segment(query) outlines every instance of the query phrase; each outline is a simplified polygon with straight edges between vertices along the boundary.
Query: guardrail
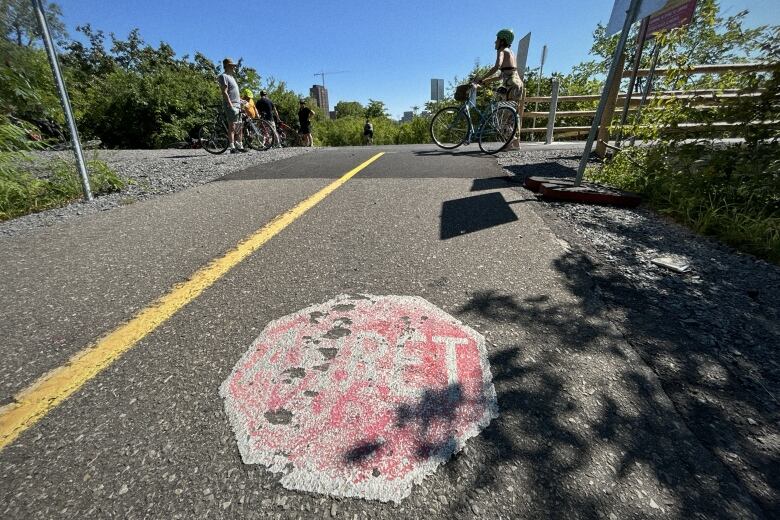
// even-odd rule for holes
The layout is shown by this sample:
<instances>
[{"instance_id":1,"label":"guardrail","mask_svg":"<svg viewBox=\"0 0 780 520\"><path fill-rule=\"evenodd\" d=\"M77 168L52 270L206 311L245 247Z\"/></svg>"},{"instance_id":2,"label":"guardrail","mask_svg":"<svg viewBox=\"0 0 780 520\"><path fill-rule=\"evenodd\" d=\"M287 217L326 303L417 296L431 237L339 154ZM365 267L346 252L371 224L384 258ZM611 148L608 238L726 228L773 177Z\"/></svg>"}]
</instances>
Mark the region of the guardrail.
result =
<instances>
[{"instance_id":1,"label":"guardrail","mask_svg":"<svg viewBox=\"0 0 780 520\"><path fill-rule=\"evenodd\" d=\"M530 134L545 133L545 144L552 144L554 136L581 136L587 134L592 126L555 126L556 118L583 117L592 118L596 116L596 109L578 110L558 110L558 103L596 101L600 100L600 95L558 95L560 85L558 78L553 78L551 96L524 96L519 103L520 133ZM720 101L761 96L761 91L747 92L735 89L716 90L712 89L696 89L692 90L658 91L650 94L647 99L688 99L696 101L695 108L703 110L715 108ZM765 63L742 63L738 64L698 65L688 68L689 74L720 74L728 72L742 73L778 70L780 65ZM605 150L604 145L609 138L609 127L612 121L616 104L624 101L629 94L617 92L619 80L611 86L615 93L600 123L598 153L603 156ZM727 122L720 122L712 124L686 123L678 125L670 131L679 132L690 132L698 129L715 130L726 130L738 128L739 124ZM523 127L523 119L548 119L545 127L531 128ZM525 103L549 103L549 111L525 111ZM629 104L628 111L634 111L641 106L642 100L631 98ZM664 68L655 68L653 75L667 75L670 69ZM650 73L650 69L641 69L637 71L637 77L647 77ZM777 126L777 121L761 121L750 124L768 125ZM631 70L622 73L623 78L630 77Z\"/></svg>"}]
</instances>

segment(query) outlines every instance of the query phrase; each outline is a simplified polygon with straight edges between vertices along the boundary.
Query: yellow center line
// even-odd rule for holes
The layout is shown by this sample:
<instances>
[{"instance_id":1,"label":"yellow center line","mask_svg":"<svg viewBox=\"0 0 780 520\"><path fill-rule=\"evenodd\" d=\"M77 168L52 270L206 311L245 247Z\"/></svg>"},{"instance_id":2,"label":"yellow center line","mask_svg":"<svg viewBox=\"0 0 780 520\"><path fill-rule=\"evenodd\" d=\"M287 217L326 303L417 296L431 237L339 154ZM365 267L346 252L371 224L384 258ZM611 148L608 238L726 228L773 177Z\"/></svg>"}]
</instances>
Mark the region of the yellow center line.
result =
<instances>
[{"instance_id":1,"label":"yellow center line","mask_svg":"<svg viewBox=\"0 0 780 520\"><path fill-rule=\"evenodd\" d=\"M240 242L236 247L197 271L188 281L174 285L169 292L141 311L133 318L76 354L65 364L47 373L16 395L13 402L0 408L0 451L15 440L20 434L33 425L136 344L218 280L227 272L316 205L362 170L381 157L384 153L378 153L288 211L276 217L252 235Z\"/></svg>"}]
</instances>

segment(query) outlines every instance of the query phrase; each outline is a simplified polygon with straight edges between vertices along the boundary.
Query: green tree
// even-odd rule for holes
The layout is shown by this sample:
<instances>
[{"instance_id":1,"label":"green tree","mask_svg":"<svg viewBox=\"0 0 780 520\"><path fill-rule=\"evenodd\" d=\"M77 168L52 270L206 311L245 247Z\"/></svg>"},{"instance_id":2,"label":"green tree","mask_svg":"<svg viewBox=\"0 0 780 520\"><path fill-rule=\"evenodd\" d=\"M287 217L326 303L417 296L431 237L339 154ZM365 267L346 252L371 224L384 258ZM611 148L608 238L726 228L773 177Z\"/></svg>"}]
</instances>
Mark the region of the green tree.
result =
<instances>
[{"instance_id":1,"label":"green tree","mask_svg":"<svg viewBox=\"0 0 780 520\"><path fill-rule=\"evenodd\" d=\"M362 118L365 114L366 109L362 104L356 101L340 101L335 105L334 109L336 113L336 119L347 117L353 117Z\"/></svg>"},{"instance_id":2,"label":"green tree","mask_svg":"<svg viewBox=\"0 0 780 520\"><path fill-rule=\"evenodd\" d=\"M365 111L365 117L369 118L374 119L382 118L387 119L389 116L386 108L384 102L376 100L370 99Z\"/></svg>"},{"instance_id":3,"label":"green tree","mask_svg":"<svg viewBox=\"0 0 780 520\"><path fill-rule=\"evenodd\" d=\"M30 0L0 0L0 13L4 13L0 20L0 31L4 39L13 42L19 46L33 46L41 36L39 25ZM62 17L61 7L56 3L42 2L44 6L44 13L53 39L58 42L65 40L67 33Z\"/></svg>"}]
</instances>

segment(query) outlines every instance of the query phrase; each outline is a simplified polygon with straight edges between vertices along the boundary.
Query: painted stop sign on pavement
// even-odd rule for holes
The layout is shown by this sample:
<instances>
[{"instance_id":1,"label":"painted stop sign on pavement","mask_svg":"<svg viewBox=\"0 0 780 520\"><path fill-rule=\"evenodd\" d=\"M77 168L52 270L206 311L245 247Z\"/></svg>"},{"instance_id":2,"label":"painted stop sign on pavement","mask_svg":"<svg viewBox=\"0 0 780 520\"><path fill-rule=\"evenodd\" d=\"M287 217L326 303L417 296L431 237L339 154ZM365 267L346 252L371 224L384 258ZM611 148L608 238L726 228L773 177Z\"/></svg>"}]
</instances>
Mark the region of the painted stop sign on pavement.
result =
<instances>
[{"instance_id":1,"label":"painted stop sign on pavement","mask_svg":"<svg viewBox=\"0 0 780 520\"><path fill-rule=\"evenodd\" d=\"M432 472L497 416L497 402L482 336L418 296L342 296L269 323L219 389L244 462L261 464L282 475L281 484L290 489L397 502L409 495L413 485Z\"/></svg>"}]
</instances>

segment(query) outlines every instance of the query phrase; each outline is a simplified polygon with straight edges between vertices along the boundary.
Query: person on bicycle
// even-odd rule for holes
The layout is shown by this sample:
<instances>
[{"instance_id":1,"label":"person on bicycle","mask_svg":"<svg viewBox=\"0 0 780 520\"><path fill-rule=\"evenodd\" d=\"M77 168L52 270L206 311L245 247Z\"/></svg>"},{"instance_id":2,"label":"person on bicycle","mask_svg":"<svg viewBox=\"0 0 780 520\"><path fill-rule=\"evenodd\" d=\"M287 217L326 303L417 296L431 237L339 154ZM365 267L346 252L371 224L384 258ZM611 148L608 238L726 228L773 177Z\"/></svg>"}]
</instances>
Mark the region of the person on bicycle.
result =
<instances>
[{"instance_id":1,"label":"person on bicycle","mask_svg":"<svg viewBox=\"0 0 780 520\"><path fill-rule=\"evenodd\" d=\"M239 88L234 77L236 69L236 64L229 58L223 59L223 68L224 72L218 76L217 80L221 90L223 102L223 109L228 126L228 131L227 135L230 149L230 153L233 153L246 151L243 146L242 135L242 128L240 116L241 112L241 101L239 93Z\"/></svg>"},{"instance_id":2,"label":"person on bicycle","mask_svg":"<svg viewBox=\"0 0 780 520\"><path fill-rule=\"evenodd\" d=\"M475 78L474 82L478 84L483 84L497 81L501 81L501 85L497 90L497 94L504 100L519 103L522 97L523 83L518 73L517 66L517 62L514 54L511 49L511 45L514 39L514 34L511 29L504 29L498 30L494 46L497 52L497 57L494 65L481 79ZM519 148L519 138L517 133L509 147L512 148ZM500 72L497 76L493 76L496 72Z\"/></svg>"},{"instance_id":3,"label":"person on bicycle","mask_svg":"<svg viewBox=\"0 0 780 520\"><path fill-rule=\"evenodd\" d=\"M307 146L309 147L313 146L313 138L311 132L311 119L314 115L314 111L306 105L306 100L302 97L299 101L300 107L298 113L300 128L300 133L304 141L303 146Z\"/></svg>"},{"instance_id":4,"label":"person on bicycle","mask_svg":"<svg viewBox=\"0 0 780 520\"><path fill-rule=\"evenodd\" d=\"M368 117L366 120L363 131L364 140L365 144L373 144L373 140L374 132L373 125Z\"/></svg>"},{"instance_id":5,"label":"person on bicycle","mask_svg":"<svg viewBox=\"0 0 780 520\"><path fill-rule=\"evenodd\" d=\"M273 131L274 141L274 147L282 147L276 125L276 121L280 119L278 112L273 102L267 97L267 92L264 90L260 90L260 98L257 103L257 107L262 118L269 123Z\"/></svg>"}]
</instances>

